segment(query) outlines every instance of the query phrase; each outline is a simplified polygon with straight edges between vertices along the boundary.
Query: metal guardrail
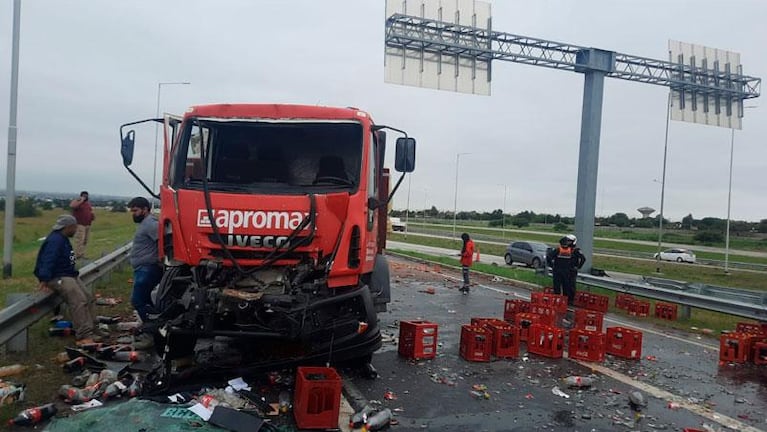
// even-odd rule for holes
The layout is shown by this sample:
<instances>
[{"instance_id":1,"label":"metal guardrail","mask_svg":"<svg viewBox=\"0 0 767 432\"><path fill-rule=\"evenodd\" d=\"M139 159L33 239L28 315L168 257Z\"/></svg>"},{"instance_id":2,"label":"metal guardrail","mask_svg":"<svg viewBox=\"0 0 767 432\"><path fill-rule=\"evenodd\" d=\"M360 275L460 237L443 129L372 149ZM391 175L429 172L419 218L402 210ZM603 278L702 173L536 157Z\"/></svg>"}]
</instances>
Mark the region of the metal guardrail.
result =
<instances>
[{"instance_id":1,"label":"metal guardrail","mask_svg":"<svg viewBox=\"0 0 767 432\"><path fill-rule=\"evenodd\" d=\"M760 321L767 321L767 293L732 288L708 286L708 285L645 277L643 281L636 282L613 279L609 277L598 277L585 274L578 274L578 281L583 284L667 302L713 311Z\"/></svg>"},{"instance_id":2,"label":"metal guardrail","mask_svg":"<svg viewBox=\"0 0 767 432\"><path fill-rule=\"evenodd\" d=\"M33 292L25 298L5 308L0 311L0 345L3 345L16 335L26 329L49 313L57 306L62 303L61 297L54 293ZM113 252L86 265L80 269L80 277L86 285L91 285L99 279L107 275L116 267L123 263L128 257L133 243L128 243Z\"/></svg>"}]
</instances>

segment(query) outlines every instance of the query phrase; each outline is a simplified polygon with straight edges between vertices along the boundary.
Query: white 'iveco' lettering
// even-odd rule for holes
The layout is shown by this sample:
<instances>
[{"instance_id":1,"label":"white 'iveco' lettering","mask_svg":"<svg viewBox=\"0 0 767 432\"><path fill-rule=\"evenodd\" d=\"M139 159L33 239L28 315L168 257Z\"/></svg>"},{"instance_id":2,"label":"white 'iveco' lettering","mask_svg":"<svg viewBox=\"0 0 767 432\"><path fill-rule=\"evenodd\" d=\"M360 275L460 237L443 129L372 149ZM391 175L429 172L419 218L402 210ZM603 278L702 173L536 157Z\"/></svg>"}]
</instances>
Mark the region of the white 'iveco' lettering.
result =
<instances>
[{"instance_id":1,"label":"white 'iveco' lettering","mask_svg":"<svg viewBox=\"0 0 767 432\"><path fill-rule=\"evenodd\" d=\"M261 229L284 229L295 230L301 223L308 214L297 211L265 211L243 210L213 209L212 212L216 225L224 232L231 234L237 229L246 229L250 228ZM211 227L207 209L198 209L197 227Z\"/></svg>"}]
</instances>

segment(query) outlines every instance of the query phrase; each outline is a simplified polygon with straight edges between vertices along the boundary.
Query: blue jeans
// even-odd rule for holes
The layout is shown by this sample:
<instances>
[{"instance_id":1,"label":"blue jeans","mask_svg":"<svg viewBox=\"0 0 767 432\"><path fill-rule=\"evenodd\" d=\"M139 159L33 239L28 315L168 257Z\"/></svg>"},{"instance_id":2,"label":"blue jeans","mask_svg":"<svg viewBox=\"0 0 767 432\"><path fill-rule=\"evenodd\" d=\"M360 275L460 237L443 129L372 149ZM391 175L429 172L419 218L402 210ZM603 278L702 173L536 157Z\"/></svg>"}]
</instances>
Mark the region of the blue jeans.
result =
<instances>
[{"instance_id":1,"label":"blue jeans","mask_svg":"<svg viewBox=\"0 0 767 432\"><path fill-rule=\"evenodd\" d=\"M134 283L131 302L142 321L147 321L147 317L148 313L153 312L153 307L151 299L151 293L154 287L160 282L163 272L162 268L158 265L150 265L146 266L140 266L134 269Z\"/></svg>"}]
</instances>

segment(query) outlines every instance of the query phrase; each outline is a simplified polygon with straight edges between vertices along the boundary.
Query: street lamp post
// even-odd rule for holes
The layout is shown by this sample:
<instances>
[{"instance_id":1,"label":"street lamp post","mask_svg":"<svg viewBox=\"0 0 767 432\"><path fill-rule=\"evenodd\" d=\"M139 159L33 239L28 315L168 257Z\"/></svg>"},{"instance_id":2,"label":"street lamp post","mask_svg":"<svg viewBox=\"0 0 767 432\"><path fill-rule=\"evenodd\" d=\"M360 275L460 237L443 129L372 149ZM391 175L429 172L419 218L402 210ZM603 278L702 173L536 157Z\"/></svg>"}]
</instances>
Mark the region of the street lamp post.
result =
<instances>
[{"instance_id":1,"label":"street lamp post","mask_svg":"<svg viewBox=\"0 0 767 432\"><path fill-rule=\"evenodd\" d=\"M459 166L460 156L472 154L466 152L462 153L456 153L456 161L455 182L454 201L453 236L454 240L456 237L457 213L457 208L458 186L458 182Z\"/></svg>"},{"instance_id":2,"label":"street lamp post","mask_svg":"<svg viewBox=\"0 0 767 432\"><path fill-rule=\"evenodd\" d=\"M407 201L406 205L405 226L405 238L407 238L408 229L409 223L408 225L409 219L409 215L410 197L411 187L412 173L408 173L408 186Z\"/></svg>"},{"instance_id":3,"label":"street lamp post","mask_svg":"<svg viewBox=\"0 0 767 432\"><path fill-rule=\"evenodd\" d=\"M504 188L504 197L503 201L502 218L502 238L506 239L505 238L505 219L506 207L508 191L508 185L504 184L499 184L499 186L503 186Z\"/></svg>"},{"instance_id":4,"label":"street lamp post","mask_svg":"<svg viewBox=\"0 0 767 432\"><path fill-rule=\"evenodd\" d=\"M658 249L656 259L656 273L660 273L660 262L662 247L662 240L663 222L664 212L665 190L667 159L668 139L670 115L671 103L671 93L669 93L667 104L667 109L664 144L663 163L661 186L661 197L659 218L658 227Z\"/></svg>"},{"instance_id":5,"label":"street lamp post","mask_svg":"<svg viewBox=\"0 0 767 432\"><path fill-rule=\"evenodd\" d=\"M15 182L16 160L17 128L18 87L19 61L20 19L21 0L14 0L13 7L13 19L11 59L10 101L9 112L6 183L5 200L3 255L3 279L12 278L12 265L15 205Z\"/></svg>"},{"instance_id":6,"label":"street lamp post","mask_svg":"<svg viewBox=\"0 0 767 432\"><path fill-rule=\"evenodd\" d=\"M154 147L153 180L152 186L153 193L156 189L157 165L158 137L159 125L156 122L155 127L155 140ZM190 82L159 82L157 87L157 91L156 112L155 118L159 118L160 114L160 108L161 94L162 86L167 85L190 85Z\"/></svg>"}]
</instances>

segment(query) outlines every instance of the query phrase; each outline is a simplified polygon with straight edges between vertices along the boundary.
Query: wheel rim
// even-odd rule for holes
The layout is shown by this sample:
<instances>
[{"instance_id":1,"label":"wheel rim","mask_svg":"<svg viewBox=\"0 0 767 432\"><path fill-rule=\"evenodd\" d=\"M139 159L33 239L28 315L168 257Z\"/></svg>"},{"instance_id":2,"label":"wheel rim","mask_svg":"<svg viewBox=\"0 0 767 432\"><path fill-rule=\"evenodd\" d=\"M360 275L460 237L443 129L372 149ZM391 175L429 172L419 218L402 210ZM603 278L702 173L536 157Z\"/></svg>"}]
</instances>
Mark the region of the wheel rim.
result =
<instances>
[{"instance_id":1,"label":"wheel rim","mask_svg":"<svg viewBox=\"0 0 767 432\"><path fill-rule=\"evenodd\" d=\"M512 263L512 259L510 254L506 254L504 257L506 264L511 265Z\"/></svg>"}]
</instances>

